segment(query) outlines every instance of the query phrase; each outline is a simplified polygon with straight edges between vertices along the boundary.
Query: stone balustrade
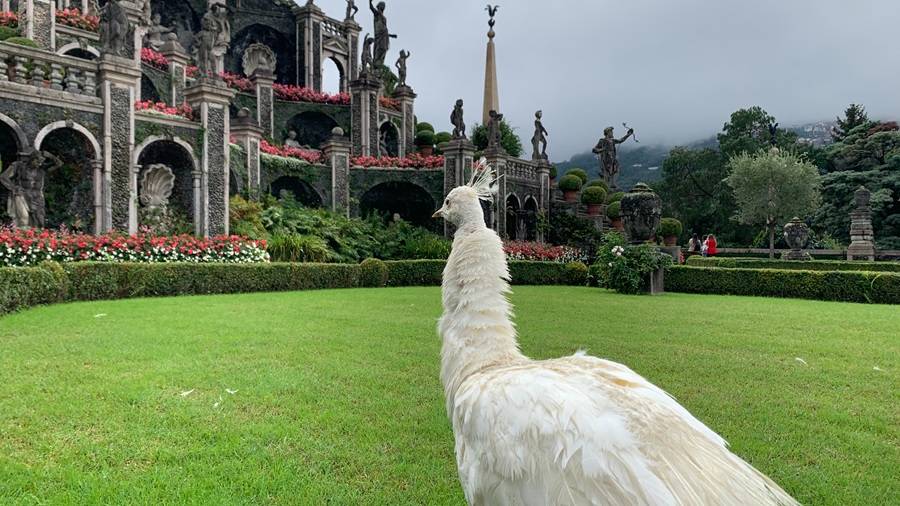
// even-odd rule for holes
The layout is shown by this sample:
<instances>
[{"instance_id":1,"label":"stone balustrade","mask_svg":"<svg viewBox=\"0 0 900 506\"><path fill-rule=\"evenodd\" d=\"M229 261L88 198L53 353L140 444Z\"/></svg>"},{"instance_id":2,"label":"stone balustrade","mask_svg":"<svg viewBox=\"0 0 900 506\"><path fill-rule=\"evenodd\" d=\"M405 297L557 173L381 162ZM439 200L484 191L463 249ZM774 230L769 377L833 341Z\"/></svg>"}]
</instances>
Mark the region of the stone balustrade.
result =
<instances>
[{"instance_id":1,"label":"stone balustrade","mask_svg":"<svg viewBox=\"0 0 900 506\"><path fill-rule=\"evenodd\" d=\"M536 165L528 161L511 157L507 159L506 166L506 177L512 180L527 182L536 182L540 179Z\"/></svg>"},{"instance_id":2,"label":"stone balustrade","mask_svg":"<svg viewBox=\"0 0 900 506\"><path fill-rule=\"evenodd\" d=\"M0 42L0 82L11 82L92 97L97 97L97 85L98 67L95 62L73 57L61 55L38 49Z\"/></svg>"}]
</instances>

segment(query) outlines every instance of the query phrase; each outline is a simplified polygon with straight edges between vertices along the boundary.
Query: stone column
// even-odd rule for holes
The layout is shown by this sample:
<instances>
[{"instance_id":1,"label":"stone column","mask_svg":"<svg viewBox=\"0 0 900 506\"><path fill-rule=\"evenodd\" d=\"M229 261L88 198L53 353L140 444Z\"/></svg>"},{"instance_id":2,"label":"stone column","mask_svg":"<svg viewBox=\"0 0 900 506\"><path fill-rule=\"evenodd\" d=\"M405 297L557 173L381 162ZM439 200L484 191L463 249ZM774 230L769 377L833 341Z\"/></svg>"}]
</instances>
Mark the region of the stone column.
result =
<instances>
[{"instance_id":1,"label":"stone column","mask_svg":"<svg viewBox=\"0 0 900 506\"><path fill-rule=\"evenodd\" d=\"M104 163L103 170L105 210L104 215L103 230L115 229L132 233L137 232L137 188L132 182L132 174L134 142L134 103L138 94L136 84L140 78L140 70L130 58L122 58L110 55L103 55L99 63L100 85L101 89L100 94L104 108L103 127L103 141Z\"/></svg>"},{"instance_id":2,"label":"stone column","mask_svg":"<svg viewBox=\"0 0 900 506\"><path fill-rule=\"evenodd\" d=\"M454 139L439 146L443 153L445 158L444 173L444 195L448 194L451 190L459 186L466 184L471 175L473 168L475 151L476 149L473 143L467 139ZM449 238L453 236L454 228L450 223L444 220L444 235Z\"/></svg>"},{"instance_id":3,"label":"stone column","mask_svg":"<svg viewBox=\"0 0 900 506\"><path fill-rule=\"evenodd\" d=\"M537 166L537 176L539 180L540 188L540 193L538 201L539 208L539 212L547 216L550 210L551 194L550 174L551 166L550 162L546 160L539 160L535 162ZM537 235L537 240L542 243L545 241L544 232L538 228Z\"/></svg>"},{"instance_id":4,"label":"stone column","mask_svg":"<svg viewBox=\"0 0 900 506\"><path fill-rule=\"evenodd\" d=\"M870 197L871 195L869 190L862 186L854 194L856 209L851 212L851 226L850 231L851 243L847 251L847 256L848 260L852 260L859 259L873 261L875 260L874 231L871 219Z\"/></svg>"},{"instance_id":5,"label":"stone column","mask_svg":"<svg viewBox=\"0 0 900 506\"><path fill-rule=\"evenodd\" d=\"M350 81L358 79L359 75L359 63L360 59L359 50L359 40L362 27L352 20L344 20L344 31L347 38L349 49L349 69L345 69L344 83L342 81L342 91L346 92Z\"/></svg>"},{"instance_id":6,"label":"stone column","mask_svg":"<svg viewBox=\"0 0 900 506\"><path fill-rule=\"evenodd\" d=\"M201 178L200 185L200 200L202 204L202 210L199 222L201 235L205 236L227 234L229 230L228 176L230 151L228 147L230 130L228 109L229 104L235 93L218 78L200 80L185 90L186 98L202 128L202 153L200 165Z\"/></svg>"},{"instance_id":7,"label":"stone column","mask_svg":"<svg viewBox=\"0 0 900 506\"><path fill-rule=\"evenodd\" d=\"M332 170L332 211L349 217L350 211L349 172L350 168L351 143L340 127L335 127L332 131L332 135L322 146L325 157L325 162L331 166Z\"/></svg>"},{"instance_id":8,"label":"stone column","mask_svg":"<svg viewBox=\"0 0 900 506\"><path fill-rule=\"evenodd\" d=\"M296 66L298 74L297 79L297 84L311 88L317 91L321 91L322 85L322 23L325 16L321 9L311 2L293 7L296 20L297 54Z\"/></svg>"},{"instance_id":9,"label":"stone column","mask_svg":"<svg viewBox=\"0 0 900 506\"><path fill-rule=\"evenodd\" d=\"M249 78L255 89L257 100L257 120L258 124L263 130L263 136L273 138L274 134L274 94L273 90L274 76L272 72L262 69L256 69Z\"/></svg>"},{"instance_id":10,"label":"stone column","mask_svg":"<svg viewBox=\"0 0 900 506\"><path fill-rule=\"evenodd\" d=\"M161 54L166 57L169 62L169 71L171 83L169 94L170 92L171 105L177 107L185 102L184 91L186 84L186 69L190 61L190 56L180 44L174 34L170 35L160 49Z\"/></svg>"},{"instance_id":11,"label":"stone column","mask_svg":"<svg viewBox=\"0 0 900 506\"><path fill-rule=\"evenodd\" d=\"M351 127L353 154L357 156L378 156L379 135L378 122L380 107L378 96L382 84L380 80L369 74L363 74L357 80L350 82L351 106Z\"/></svg>"},{"instance_id":12,"label":"stone column","mask_svg":"<svg viewBox=\"0 0 900 506\"><path fill-rule=\"evenodd\" d=\"M242 147L246 157L244 161L248 176L248 193L251 199L256 200L259 196L261 173L260 152L259 148L263 130L251 116L246 109L242 109L231 123L230 133L235 143Z\"/></svg>"},{"instance_id":13,"label":"stone column","mask_svg":"<svg viewBox=\"0 0 900 506\"><path fill-rule=\"evenodd\" d=\"M493 168L498 179L498 189L494 204L495 213L495 218L493 224L493 228L502 238L506 238L506 227L507 223L506 204L507 187L508 183L506 176L507 156L505 152L501 149L490 148L485 150L483 155L489 165Z\"/></svg>"},{"instance_id":14,"label":"stone column","mask_svg":"<svg viewBox=\"0 0 900 506\"><path fill-rule=\"evenodd\" d=\"M56 46L55 35L55 15L56 9L55 0L19 0L18 13L20 32L22 36L34 41L39 48L54 51Z\"/></svg>"},{"instance_id":15,"label":"stone column","mask_svg":"<svg viewBox=\"0 0 900 506\"><path fill-rule=\"evenodd\" d=\"M399 137L399 155L403 157L413 152L415 136L415 125L414 102L417 96L411 87L405 86L399 86L394 93L394 98L400 100L402 117L402 125Z\"/></svg>"},{"instance_id":16,"label":"stone column","mask_svg":"<svg viewBox=\"0 0 900 506\"><path fill-rule=\"evenodd\" d=\"M106 224L108 223L105 213L104 198L104 180L103 176L104 168L104 160L101 158L92 161L92 181L94 197L94 231L95 235L99 235L107 230Z\"/></svg>"}]
</instances>

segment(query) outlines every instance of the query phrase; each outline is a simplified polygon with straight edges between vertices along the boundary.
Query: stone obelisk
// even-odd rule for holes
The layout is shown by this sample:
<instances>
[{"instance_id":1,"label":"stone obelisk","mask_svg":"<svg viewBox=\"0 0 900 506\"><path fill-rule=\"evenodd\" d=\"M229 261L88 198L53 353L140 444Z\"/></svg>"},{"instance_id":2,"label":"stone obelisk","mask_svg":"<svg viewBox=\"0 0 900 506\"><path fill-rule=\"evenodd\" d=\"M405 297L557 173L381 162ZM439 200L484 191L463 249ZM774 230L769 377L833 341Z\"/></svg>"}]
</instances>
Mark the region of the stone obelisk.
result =
<instances>
[{"instance_id":1,"label":"stone obelisk","mask_svg":"<svg viewBox=\"0 0 900 506\"><path fill-rule=\"evenodd\" d=\"M488 11L490 15L487 49L486 54L486 62L484 88L484 99L482 124L487 125L490 118L489 111L500 111L498 85L495 60L495 46L494 41L495 33L493 28L495 23L494 17L496 13L498 6L488 6Z\"/></svg>"}]
</instances>

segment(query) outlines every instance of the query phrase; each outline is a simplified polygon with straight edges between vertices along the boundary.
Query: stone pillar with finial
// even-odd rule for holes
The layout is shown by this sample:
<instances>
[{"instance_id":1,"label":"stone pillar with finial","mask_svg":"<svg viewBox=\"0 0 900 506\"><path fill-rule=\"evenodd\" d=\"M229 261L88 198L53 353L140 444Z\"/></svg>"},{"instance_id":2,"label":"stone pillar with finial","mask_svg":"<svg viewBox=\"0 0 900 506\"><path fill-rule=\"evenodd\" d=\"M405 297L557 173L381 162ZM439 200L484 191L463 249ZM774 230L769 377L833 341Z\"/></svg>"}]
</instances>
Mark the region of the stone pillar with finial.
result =
<instances>
[{"instance_id":1,"label":"stone pillar with finial","mask_svg":"<svg viewBox=\"0 0 900 506\"><path fill-rule=\"evenodd\" d=\"M231 121L230 134L233 142L241 147L245 156L244 165L247 171L248 196L253 200L258 199L259 195L261 175L260 148L260 143L263 134L263 130L252 116L248 108L243 108L238 111L236 118Z\"/></svg>"},{"instance_id":2,"label":"stone pillar with finial","mask_svg":"<svg viewBox=\"0 0 900 506\"><path fill-rule=\"evenodd\" d=\"M350 202L349 179L351 144L350 140L345 137L343 129L336 127L331 131L331 136L322 146L325 158L325 163L332 167L332 186L331 190L332 202L332 211L346 216L350 215Z\"/></svg>"},{"instance_id":3,"label":"stone pillar with finial","mask_svg":"<svg viewBox=\"0 0 900 506\"><path fill-rule=\"evenodd\" d=\"M851 243L847 251L847 256L848 260L856 260L854 259L874 261L875 257L874 232L872 224L870 202L871 192L866 188L861 185L854 194L854 198L856 209L851 212L851 226L850 231Z\"/></svg>"},{"instance_id":4,"label":"stone pillar with finial","mask_svg":"<svg viewBox=\"0 0 900 506\"><path fill-rule=\"evenodd\" d=\"M310 88L316 91L322 91L322 65L323 23L325 16L322 10L311 1L307 1L304 5L296 5L292 8L296 22L297 44L296 66L297 70L297 84Z\"/></svg>"},{"instance_id":5,"label":"stone pillar with finial","mask_svg":"<svg viewBox=\"0 0 900 506\"><path fill-rule=\"evenodd\" d=\"M185 49L179 42L176 34L170 33L166 35L166 40L160 48L160 52L169 62L170 87L169 94L172 106L177 107L183 104L185 100L184 95L184 91L186 84L186 70L190 61L190 56Z\"/></svg>"},{"instance_id":6,"label":"stone pillar with finial","mask_svg":"<svg viewBox=\"0 0 900 506\"><path fill-rule=\"evenodd\" d=\"M497 5L493 6L488 5L487 9L490 17L488 24L489 24L488 40L486 52L486 64L485 71L484 92L483 113L482 124L487 125L490 119L489 115L490 111L500 111L499 98L494 39L496 34L494 30L496 13L499 8Z\"/></svg>"},{"instance_id":7,"label":"stone pillar with finial","mask_svg":"<svg viewBox=\"0 0 900 506\"><path fill-rule=\"evenodd\" d=\"M379 127L378 122L380 111L379 93L383 82L375 76L374 71L360 73L359 78L349 83L349 87L351 98L351 139L354 156L379 156Z\"/></svg>"}]
</instances>

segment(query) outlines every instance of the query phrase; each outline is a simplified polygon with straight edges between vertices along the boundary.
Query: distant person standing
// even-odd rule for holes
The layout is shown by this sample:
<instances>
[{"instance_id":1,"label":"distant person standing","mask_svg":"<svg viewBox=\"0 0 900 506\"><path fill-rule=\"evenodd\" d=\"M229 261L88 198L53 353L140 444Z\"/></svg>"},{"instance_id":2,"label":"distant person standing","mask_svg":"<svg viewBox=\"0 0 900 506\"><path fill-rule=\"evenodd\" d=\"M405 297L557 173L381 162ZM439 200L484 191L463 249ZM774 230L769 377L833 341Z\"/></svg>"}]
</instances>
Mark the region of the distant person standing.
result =
<instances>
[{"instance_id":1,"label":"distant person standing","mask_svg":"<svg viewBox=\"0 0 900 506\"><path fill-rule=\"evenodd\" d=\"M716 239L714 235L710 234L707 239L707 256L715 256L717 253L717 243Z\"/></svg>"},{"instance_id":2,"label":"distant person standing","mask_svg":"<svg viewBox=\"0 0 900 506\"><path fill-rule=\"evenodd\" d=\"M709 236L705 234L701 243L700 251L703 257L706 257L708 254L709 241L708 240Z\"/></svg>"},{"instance_id":3,"label":"distant person standing","mask_svg":"<svg viewBox=\"0 0 900 506\"><path fill-rule=\"evenodd\" d=\"M694 233L689 241L688 246L688 253L696 254L700 252L701 245L701 241L696 233Z\"/></svg>"}]
</instances>

